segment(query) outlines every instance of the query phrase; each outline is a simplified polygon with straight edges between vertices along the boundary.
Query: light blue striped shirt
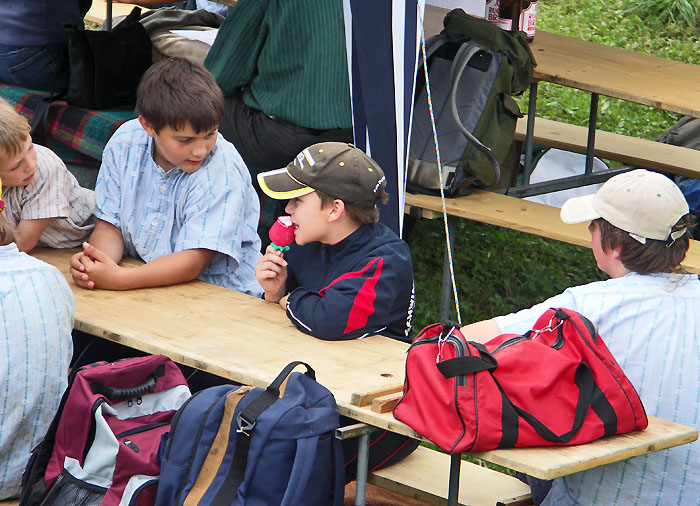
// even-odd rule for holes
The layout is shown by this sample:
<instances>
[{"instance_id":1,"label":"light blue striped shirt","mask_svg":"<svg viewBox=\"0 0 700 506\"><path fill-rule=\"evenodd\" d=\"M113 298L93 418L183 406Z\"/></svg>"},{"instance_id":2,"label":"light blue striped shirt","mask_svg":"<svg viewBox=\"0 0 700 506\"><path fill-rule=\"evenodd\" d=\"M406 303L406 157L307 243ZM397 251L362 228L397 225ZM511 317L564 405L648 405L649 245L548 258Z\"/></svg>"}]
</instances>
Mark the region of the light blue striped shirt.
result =
<instances>
[{"instance_id":1,"label":"light blue striped shirt","mask_svg":"<svg viewBox=\"0 0 700 506\"><path fill-rule=\"evenodd\" d=\"M256 296L262 295L262 289L256 280L254 270L260 256L260 240L257 234L259 214L259 200L253 188L248 170L235 148L219 134L214 148L197 171L189 174L176 167L166 172L154 162L152 155L153 141L136 118L122 125L106 144L95 190L96 207L95 216L121 229L127 255L148 262L168 254L189 249L206 249L218 252L200 277L201 280Z\"/></svg>"},{"instance_id":2,"label":"light blue striped shirt","mask_svg":"<svg viewBox=\"0 0 700 506\"><path fill-rule=\"evenodd\" d=\"M67 373L72 354L72 337L74 306L74 296L65 279L56 268L18 251L15 243L0 247L0 500L19 495L21 477L31 452L45 434L54 416L67 382Z\"/></svg>"},{"instance_id":3,"label":"light blue striped shirt","mask_svg":"<svg viewBox=\"0 0 700 506\"><path fill-rule=\"evenodd\" d=\"M672 274L643 275L632 273L626 276L572 288L531 308L495 319L503 332L520 334L532 327L538 317L549 307L562 307L576 310L598 325L600 335L638 392L648 414L700 429L700 282L697 275L678 276L678 286ZM697 442L604 466L556 480L543 505L585 505L626 506L635 504L654 505L683 505L698 504L700 499L700 446Z\"/></svg>"}]
</instances>

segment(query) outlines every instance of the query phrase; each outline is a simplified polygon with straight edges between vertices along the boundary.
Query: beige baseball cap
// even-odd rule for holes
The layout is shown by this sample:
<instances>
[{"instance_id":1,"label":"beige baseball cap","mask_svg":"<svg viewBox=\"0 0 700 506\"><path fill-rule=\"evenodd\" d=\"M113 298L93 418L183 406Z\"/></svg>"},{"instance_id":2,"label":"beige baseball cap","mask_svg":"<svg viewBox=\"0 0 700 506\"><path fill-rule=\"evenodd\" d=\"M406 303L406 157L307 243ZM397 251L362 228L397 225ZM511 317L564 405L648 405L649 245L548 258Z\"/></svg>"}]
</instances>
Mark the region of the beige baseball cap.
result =
<instances>
[{"instance_id":1,"label":"beige baseball cap","mask_svg":"<svg viewBox=\"0 0 700 506\"><path fill-rule=\"evenodd\" d=\"M318 190L347 203L369 206L375 205L379 192L386 187L386 179L384 173L375 161L358 148L350 144L338 142L326 142L313 145L303 150L286 168L259 173L257 178L263 192L272 198L281 200L299 197Z\"/></svg>"},{"instance_id":2,"label":"beige baseball cap","mask_svg":"<svg viewBox=\"0 0 700 506\"><path fill-rule=\"evenodd\" d=\"M689 207L682 193L676 184L664 175L642 169L638 169L617 175L608 180L595 194L570 199L565 202L561 209L560 215L563 223L574 224L603 218L616 227L628 232L633 238L643 244L649 239L666 241L670 237L673 241L684 234L686 228L672 233L672 227L685 215L689 213Z\"/></svg>"}]
</instances>

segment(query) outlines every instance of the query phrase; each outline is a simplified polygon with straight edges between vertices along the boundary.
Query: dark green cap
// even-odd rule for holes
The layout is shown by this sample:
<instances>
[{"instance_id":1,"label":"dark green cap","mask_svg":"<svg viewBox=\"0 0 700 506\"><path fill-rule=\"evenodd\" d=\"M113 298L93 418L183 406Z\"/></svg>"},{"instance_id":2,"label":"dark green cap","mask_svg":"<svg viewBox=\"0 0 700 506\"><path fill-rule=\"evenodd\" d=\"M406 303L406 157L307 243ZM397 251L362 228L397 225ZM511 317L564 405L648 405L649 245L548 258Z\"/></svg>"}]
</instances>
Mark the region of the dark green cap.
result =
<instances>
[{"instance_id":1,"label":"dark green cap","mask_svg":"<svg viewBox=\"0 0 700 506\"><path fill-rule=\"evenodd\" d=\"M263 192L272 198L282 200L290 199L302 196L317 190L350 204L369 206L375 205L379 194L386 186L386 179L383 172L376 162L361 150L351 144L336 142L326 142L312 145L301 152L287 167L258 174L257 178Z\"/></svg>"}]
</instances>

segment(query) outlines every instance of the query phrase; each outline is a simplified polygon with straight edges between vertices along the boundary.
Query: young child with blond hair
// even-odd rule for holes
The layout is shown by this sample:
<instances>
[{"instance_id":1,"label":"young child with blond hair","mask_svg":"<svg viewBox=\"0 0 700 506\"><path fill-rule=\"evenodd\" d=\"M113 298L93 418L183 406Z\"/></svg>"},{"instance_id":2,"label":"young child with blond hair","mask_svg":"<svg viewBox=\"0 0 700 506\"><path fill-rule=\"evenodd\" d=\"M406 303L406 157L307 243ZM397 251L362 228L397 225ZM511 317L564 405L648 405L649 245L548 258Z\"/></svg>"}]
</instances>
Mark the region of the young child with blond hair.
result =
<instances>
[{"instance_id":1,"label":"young child with blond hair","mask_svg":"<svg viewBox=\"0 0 700 506\"><path fill-rule=\"evenodd\" d=\"M4 189L1 196L5 203L5 218L14 231L17 246L20 251L29 252L36 246L46 246L56 248L65 248L78 246L89 236L94 226L94 194L92 190L81 187L74 176L70 173L61 159L48 148L33 143L28 122L8 103L0 98L0 178Z\"/></svg>"}]
</instances>

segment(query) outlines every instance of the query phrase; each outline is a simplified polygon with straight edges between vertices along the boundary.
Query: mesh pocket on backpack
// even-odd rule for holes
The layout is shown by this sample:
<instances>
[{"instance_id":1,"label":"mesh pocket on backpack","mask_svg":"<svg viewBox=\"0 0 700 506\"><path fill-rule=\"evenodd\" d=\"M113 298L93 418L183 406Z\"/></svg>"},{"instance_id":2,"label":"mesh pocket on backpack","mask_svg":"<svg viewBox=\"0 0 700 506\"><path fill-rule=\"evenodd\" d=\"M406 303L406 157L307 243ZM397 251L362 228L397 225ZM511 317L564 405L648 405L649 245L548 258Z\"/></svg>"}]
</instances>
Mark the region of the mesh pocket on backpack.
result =
<instances>
[{"instance_id":1,"label":"mesh pocket on backpack","mask_svg":"<svg viewBox=\"0 0 700 506\"><path fill-rule=\"evenodd\" d=\"M107 491L107 488L100 487L77 479L64 469L51 487L49 491L39 506L63 505L80 506L99 506Z\"/></svg>"}]
</instances>

